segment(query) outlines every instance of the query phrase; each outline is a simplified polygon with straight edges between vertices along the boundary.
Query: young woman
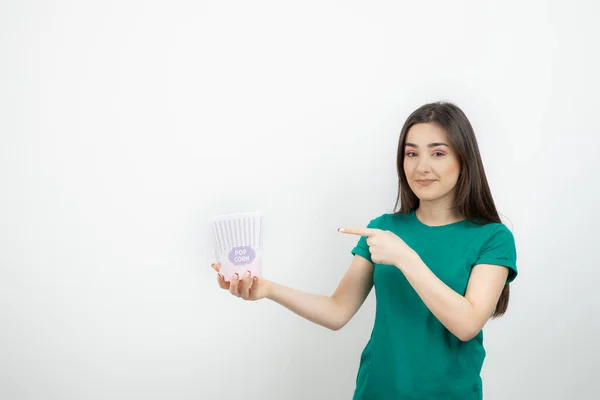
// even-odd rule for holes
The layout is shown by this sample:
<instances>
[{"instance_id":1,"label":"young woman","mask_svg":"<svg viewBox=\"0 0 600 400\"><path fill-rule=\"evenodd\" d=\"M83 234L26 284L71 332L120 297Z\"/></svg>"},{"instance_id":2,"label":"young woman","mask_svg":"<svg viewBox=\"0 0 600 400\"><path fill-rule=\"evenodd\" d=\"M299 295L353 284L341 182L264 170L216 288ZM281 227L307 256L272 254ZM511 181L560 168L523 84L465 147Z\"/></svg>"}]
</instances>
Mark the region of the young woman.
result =
<instances>
[{"instance_id":1,"label":"young woman","mask_svg":"<svg viewBox=\"0 0 600 400\"><path fill-rule=\"evenodd\" d=\"M483 391L480 374L485 355L482 330L488 319L506 313L509 297L509 284L517 275L515 242L512 233L500 220L489 188L472 126L462 110L450 103L433 103L422 106L409 116L400 133L397 161L399 192L394 213L384 214L370 221L366 228L339 228L341 233L357 235L357 244L352 250L354 259L332 296L310 294L246 274L227 283L219 273L218 286L245 300L271 299L311 322L338 331L354 316L374 286L376 295L376 316L371 336L360 357L354 399L442 399L481 400ZM212 267L218 272L218 265Z\"/></svg>"}]
</instances>

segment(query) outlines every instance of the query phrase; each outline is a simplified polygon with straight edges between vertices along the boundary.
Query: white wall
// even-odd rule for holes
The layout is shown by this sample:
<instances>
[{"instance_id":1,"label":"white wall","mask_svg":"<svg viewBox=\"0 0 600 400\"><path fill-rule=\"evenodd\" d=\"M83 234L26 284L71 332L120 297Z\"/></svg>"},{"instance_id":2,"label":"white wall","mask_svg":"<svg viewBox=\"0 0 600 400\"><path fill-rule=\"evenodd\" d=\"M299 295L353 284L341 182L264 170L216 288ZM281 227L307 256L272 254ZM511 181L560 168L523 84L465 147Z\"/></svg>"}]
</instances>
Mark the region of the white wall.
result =
<instances>
[{"instance_id":1,"label":"white wall","mask_svg":"<svg viewBox=\"0 0 600 400\"><path fill-rule=\"evenodd\" d=\"M483 373L485 400L595 398L599 366L598 235L598 93L600 86L598 3L591 1L436 2L276 1L3 1L0 12L0 399L350 399L360 354L373 326L374 293L352 321L339 333L321 328L268 301L246 303L218 289L206 245L208 218L215 214L262 209L266 212L265 277L313 293L332 293L350 261L355 238L337 234L339 225L362 225L393 207L396 194L395 154L399 130L410 112L427 101L450 100L462 107L474 124L496 203L517 238L520 275L513 285L508 315L486 326L487 358Z\"/></svg>"}]
</instances>

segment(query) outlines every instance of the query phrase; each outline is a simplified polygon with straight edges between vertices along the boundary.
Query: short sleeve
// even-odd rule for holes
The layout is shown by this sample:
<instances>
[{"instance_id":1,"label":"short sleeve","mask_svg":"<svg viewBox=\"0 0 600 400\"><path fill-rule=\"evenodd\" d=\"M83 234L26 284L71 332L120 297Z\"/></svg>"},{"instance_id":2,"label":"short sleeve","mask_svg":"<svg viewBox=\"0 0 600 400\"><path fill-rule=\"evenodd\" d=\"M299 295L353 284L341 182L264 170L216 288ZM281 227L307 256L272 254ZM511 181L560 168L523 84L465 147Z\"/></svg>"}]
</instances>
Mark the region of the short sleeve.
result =
<instances>
[{"instance_id":1,"label":"short sleeve","mask_svg":"<svg viewBox=\"0 0 600 400\"><path fill-rule=\"evenodd\" d=\"M504 266L509 268L509 274L507 280L507 284L513 281L517 276L518 272L516 262L516 248L514 236L510 230L503 224L499 224L490 237L481 248L479 255L474 265L483 264L488 264Z\"/></svg>"},{"instance_id":2,"label":"short sleeve","mask_svg":"<svg viewBox=\"0 0 600 400\"><path fill-rule=\"evenodd\" d=\"M352 249L351 253L354 255L359 255L366 259L372 263L371 254L368 245L366 241L367 237L363 236L358 239L356 246ZM379 228L379 221L381 218L381 216L370 221L366 228Z\"/></svg>"}]
</instances>

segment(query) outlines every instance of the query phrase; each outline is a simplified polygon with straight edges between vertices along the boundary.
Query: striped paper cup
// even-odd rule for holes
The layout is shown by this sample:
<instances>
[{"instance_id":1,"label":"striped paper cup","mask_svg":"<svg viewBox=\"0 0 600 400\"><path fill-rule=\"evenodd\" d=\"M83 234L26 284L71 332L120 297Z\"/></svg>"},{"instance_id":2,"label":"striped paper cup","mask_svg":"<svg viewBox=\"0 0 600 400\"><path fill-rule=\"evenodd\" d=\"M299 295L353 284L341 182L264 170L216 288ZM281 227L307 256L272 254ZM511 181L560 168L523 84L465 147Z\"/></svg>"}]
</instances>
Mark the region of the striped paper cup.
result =
<instances>
[{"instance_id":1,"label":"striped paper cup","mask_svg":"<svg viewBox=\"0 0 600 400\"><path fill-rule=\"evenodd\" d=\"M255 276L261 276L262 269L263 223L264 216L262 212L249 212L216 216L211 218L210 222L215 256L220 266L220 272L224 277L225 281L229 281L236 272L240 278L248 270Z\"/></svg>"}]
</instances>

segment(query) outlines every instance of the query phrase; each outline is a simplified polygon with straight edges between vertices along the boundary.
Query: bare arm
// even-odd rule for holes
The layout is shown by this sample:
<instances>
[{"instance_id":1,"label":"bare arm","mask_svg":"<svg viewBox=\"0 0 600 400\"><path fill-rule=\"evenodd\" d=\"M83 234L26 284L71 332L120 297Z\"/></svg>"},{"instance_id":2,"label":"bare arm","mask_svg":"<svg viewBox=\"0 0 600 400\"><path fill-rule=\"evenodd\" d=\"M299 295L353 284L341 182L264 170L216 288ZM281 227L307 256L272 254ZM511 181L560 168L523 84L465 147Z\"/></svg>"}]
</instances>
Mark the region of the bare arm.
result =
<instances>
[{"instance_id":1,"label":"bare arm","mask_svg":"<svg viewBox=\"0 0 600 400\"><path fill-rule=\"evenodd\" d=\"M373 264L364 258L357 255L344 275L335 291L331 296L312 294L270 282L267 298L287 308L298 315L310 321L335 331L344 327L356 313L363 304L373 285Z\"/></svg>"},{"instance_id":2,"label":"bare arm","mask_svg":"<svg viewBox=\"0 0 600 400\"><path fill-rule=\"evenodd\" d=\"M456 292L436 276L415 251L411 248L398 236L388 230L357 228L341 228L341 232L369 237L367 241L372 258L376 263L394 265L401 271L428 308L446 328L462 341L468 341L477 335L492 315L508 277L509 268L501 265L495 265L482 263L473 267L469 280L465 296ZM504 244L501 248L501 254L510 253L510 244ZM497 239L506 241L507 237ZM494 244L488 248L493 249Z\"/></svg>"},{"instance_id":3,"label":"bare arm","mask_svg":"<svg viewBox=\"0 0 600 400\"><path fill-rule=\"evenodd\" d=\"M399 267L415 290L430 310L440 321L444 326L462 341L468 341L478 334L491 316L508 276L508 268L494 265L478 265L473 268L468 284L465 296L460 295L441 281L420 259L412 263Z\"/></svg>"},{"instance_id":4,"label":"bare arm","mask_svg":"<svg viewBox=\"0 0 600 400\"><path fill-rule=\"evenodd\" d=\"M344 327L356 313L364 302L373 286L373 264L361 256L356 255L334 292L331 296L308 293L263 279L251 278L247 275L240 278L235 277L231 282L225 282L220 274L218 278L219 286L230 291L233 295L248 300L257 300L263 298L267 298L285 307L296 314L310 321L327 328L336 331ZM219 270L217 265L212 265L215 270Z\"/></svg>"}]
</instances>

